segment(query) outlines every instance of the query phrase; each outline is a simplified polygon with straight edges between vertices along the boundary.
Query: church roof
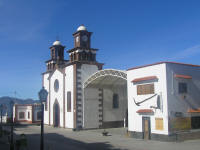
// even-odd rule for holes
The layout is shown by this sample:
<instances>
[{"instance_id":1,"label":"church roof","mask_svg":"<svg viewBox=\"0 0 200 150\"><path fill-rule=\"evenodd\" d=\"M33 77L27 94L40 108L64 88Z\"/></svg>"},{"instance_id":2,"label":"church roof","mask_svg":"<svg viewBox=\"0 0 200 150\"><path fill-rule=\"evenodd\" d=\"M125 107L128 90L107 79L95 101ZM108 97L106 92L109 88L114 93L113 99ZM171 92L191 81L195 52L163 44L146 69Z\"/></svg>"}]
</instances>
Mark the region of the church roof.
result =
<instances>
[{"instance_id":1,"label":"church roof","mask_svg":"<svg viewBox=\"0 0 200 150\"><path fill-rule=\"evenodd\" d=\"M53 43L54 47L56 45L61 45L61 42L58 40L54 41Z\"/></svg>"},{"instance_id":2,"label":"church roof","mask_svg":"<svg viewBox=\"0 0 200 150\"><path fill-rule=\"evenodd\" d=\"M83 25L82 25L78 27L77 30L78 31L87 31L86 27Z\"/></svg>"}]
</instances>

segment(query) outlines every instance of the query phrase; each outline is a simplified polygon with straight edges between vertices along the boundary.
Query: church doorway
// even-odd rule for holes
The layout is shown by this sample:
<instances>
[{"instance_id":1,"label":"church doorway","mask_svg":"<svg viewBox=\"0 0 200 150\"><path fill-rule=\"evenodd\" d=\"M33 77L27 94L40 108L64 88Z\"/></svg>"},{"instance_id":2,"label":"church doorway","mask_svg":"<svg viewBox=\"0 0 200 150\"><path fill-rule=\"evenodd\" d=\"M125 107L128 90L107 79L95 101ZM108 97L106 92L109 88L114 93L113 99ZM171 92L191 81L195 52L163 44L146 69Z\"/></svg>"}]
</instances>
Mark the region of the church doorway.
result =
<instances>
[{"instance_id":1,"label":"church doorway","mask_svg":"<svg viewBox=\"0 0 200 150\"><path fill-rule=\"evenodd\" d=\"M84 112L83 124L83 128L110 128L123 127L127 127L128 123L128 115L127 92L127 76L125 71L109 69L105 69L107 70L101 70L97 72L88 78L84 83L84 109L83 114Z\"/></svg>"},{"instance_id":2,"label":"church doorway","mask_svg":"<svg viewBox=\"0 0 200 150\"><path fill-rule=\"evenodd\" d=\"M53 116L53 120L54 122L53 123L54 127L59 127L60 123L60 109L58 101L56 100L53 107L53 114L54 112Z\"/></svg>"}]
</instances>

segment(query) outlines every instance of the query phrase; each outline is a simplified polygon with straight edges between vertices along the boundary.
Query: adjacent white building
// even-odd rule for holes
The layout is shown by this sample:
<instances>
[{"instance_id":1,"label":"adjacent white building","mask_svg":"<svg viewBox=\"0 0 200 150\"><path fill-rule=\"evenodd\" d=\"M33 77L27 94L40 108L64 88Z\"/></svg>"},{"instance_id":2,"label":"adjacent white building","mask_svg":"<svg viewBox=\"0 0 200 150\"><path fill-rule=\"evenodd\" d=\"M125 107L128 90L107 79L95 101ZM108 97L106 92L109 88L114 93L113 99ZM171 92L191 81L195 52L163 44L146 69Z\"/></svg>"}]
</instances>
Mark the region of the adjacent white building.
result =
<instances>
[{"instance_id":1,"label":"adjacent white building","mask_svg":"<svg viewBox=\"0 0 200 150\"><path fill-rule=\"evenodd\" d=\"M28 123L39 123L41 120L41 108L40 104L15 104L13 107L13 114L14 122L21 123L23 122Z\"/></svg>"},{"instance_id":2,"label":"adjacent white building","mask_svg":"<svg viewBox=\"0 0 200 150\"><path fill-rule=\"evenodd\" d=\"M154 64L128 69L127 74L128 98L128 129L133 137L137 138L152 139L157 139L172 140L175 138L174 133L191 129L200 128L200 66L196 65L186 64L171 62L162 62Z\"/></svg>"}]
</instances>

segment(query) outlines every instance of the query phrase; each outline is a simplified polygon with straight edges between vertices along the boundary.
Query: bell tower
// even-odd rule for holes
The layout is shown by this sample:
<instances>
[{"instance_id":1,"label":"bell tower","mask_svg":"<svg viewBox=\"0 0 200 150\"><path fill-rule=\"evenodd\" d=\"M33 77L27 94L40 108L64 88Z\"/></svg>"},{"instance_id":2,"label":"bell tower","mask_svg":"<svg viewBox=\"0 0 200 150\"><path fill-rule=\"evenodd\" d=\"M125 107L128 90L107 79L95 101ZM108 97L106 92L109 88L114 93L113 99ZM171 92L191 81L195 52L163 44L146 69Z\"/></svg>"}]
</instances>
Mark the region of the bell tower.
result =
<instances>
[{"instance_id":1,"label":"bell tower","mask_svg":"<svg viewBox=\"0 0 200 150\"><path fill-rule=\"evenodd\" d=\"M64 59L64 49L65 47L61 45L61 42L57 40L56 40L50 48L51 52L51 58L52 60L63 61Z\"/></svg>"},{"instance_id":2,"label":"bell tower","mask_svg":"<svg viewBox=\"0 0 200 150\"><path fill-rule=\"evenodd\" d=\"M96 62L96 53L97 49L91 48L91 38L92 32L88 32L85 26L83 25L82 25L78 27L77 31L73 34L74 40L74 48L68 51L70 58L70 62Z\"/></svg>"},{"instance_id":3,"label":"bell tower","mask_svg":"<svg viewBox=\"0 0 200 150\"><path fill-rule=\"evenodd\" d=\"M65 46L62 46L60 41L58 40L56 40L50 48L51 54L51 59L47 61L46 62L47 67L47 71L53 70L57 67L61 67L64 63L65 64L64 56L64 52Z\"/></svg>"},{"instance_id":4,"label":"bell tower","mask_svg":"<svg viewBox=\"0 0 200 150\"><path fill-rule=\"evenodd\" d=\"M90 38L92 34L92 32L89 32L87 31L85 26L83 25L82 25L76 30L78 31L73 34L74 38L74 47L85 48L89 49L90 47Z\"/></svg>"}]
</instances>

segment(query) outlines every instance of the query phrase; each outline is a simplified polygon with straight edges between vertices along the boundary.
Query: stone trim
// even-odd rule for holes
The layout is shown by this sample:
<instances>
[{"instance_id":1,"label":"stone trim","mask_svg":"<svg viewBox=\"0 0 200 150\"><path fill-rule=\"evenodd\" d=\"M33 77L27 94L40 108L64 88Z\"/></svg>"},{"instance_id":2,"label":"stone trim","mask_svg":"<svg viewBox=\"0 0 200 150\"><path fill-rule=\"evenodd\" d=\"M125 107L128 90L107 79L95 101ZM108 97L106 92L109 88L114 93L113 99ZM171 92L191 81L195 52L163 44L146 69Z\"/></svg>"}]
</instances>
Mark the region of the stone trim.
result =
<instances>
[{"instance_id":1,"label":"stone trim","mask_svg":"<svg viewBox=\"0 0 200 150\"><path fill-rule=\"evenodd\" d=\"M82 86L78 86L83 84L80 82L82 82L81 69L81 65L78 65L78 67L76 73L76 79L77 83L76 88L77 101L76 105L77 109L77 117L76 115L77 119L77 128L82 128L83 115L82 112L83 114L82 109L82 101L83 97L82 90Z\"/></svg>"},{"instance_id":2,"label":"stone trim","mask_svg":"<svg viewBox=\"0 0 200 150\"><path fill-rule=\"evenodd\" d=\"M99 120L99 128L103 127L102 126L103 120L103 89L98 89L99 93L98 95L98 99L99 105L98 104L99 108L98 106Z\"/></svg>"},{"instance_id":3,"label":"stone trim","mask_svg":"<svg viewBox=\"0 0 200 150\"><path fill-rule=\"evenodd\" d=\"M51 83L49 78L49 111L48 109L49 113L49 125L51 125Z\"/></svg>"},{"instance_id":4,"label":"stone trim","mask_svg":"<svg viewBox=\"0 0 200 150\"><path fill-rule=\"evenodd\" d=\"M73 64L73 70L74 68L73 73L73 85L74 87L73 98L74 96L73 101L74 101L73 104L74 104L73 108L74 116L73 114L74 122L74 127L72 128L76 129L77 128L76 119L77 112L75 111L77 111L76 108L76 100L77 98L76 91L77 93L76 88L76 76L77 68L77 64Z\"/></svg>"}]
</instances>

